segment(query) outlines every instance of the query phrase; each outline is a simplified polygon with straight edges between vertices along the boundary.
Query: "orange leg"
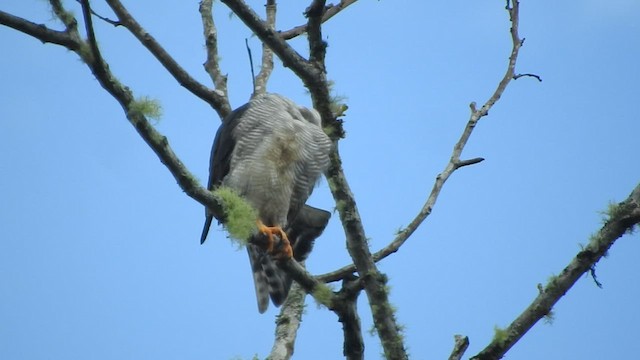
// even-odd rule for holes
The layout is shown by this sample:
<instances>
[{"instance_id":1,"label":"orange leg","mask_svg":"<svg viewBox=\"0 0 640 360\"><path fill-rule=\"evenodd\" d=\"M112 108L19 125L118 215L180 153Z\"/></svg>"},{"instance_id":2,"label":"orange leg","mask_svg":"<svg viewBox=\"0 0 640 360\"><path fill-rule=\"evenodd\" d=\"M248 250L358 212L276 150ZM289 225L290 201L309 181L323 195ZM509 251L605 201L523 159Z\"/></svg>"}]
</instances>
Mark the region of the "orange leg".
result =
<instances>
[{"instance_id":1,"label":"orange leg","mask_svg":"<svg viewBox=\"0 0 640 360\"><path fill-rule=\"evenodd\" d=\"M274 226L272 227L264 225L259 219L257 225L259 231L267 236L268 242L266 248L267 252L271 254L277 259L287 259L293 257L293 251L287 236L284 230L279 226ZM282 243L281 249L277 253L274 247L274 235L276 235L281 239Z\"/></svg>"}]
</instances>

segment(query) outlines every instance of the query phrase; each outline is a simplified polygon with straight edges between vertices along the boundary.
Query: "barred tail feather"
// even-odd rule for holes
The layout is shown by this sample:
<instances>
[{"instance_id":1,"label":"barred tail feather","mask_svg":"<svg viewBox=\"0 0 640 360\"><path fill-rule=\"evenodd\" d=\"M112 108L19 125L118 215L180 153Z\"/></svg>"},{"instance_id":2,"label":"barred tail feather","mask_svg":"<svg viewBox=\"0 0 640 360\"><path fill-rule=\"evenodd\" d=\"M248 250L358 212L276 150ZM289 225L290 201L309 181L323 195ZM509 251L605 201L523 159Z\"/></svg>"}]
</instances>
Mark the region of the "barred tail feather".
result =
<instances>
[{"instance_id":1,"label":"barred tail feather","mask_svg":"<svg viewBox=\"0 0 640 360\"><path fill-rule=\"evenodd\" d=\"M286 284L291 282L286 280L287 277L277 266L268 254L257 246L252 244L248 244L247 248L253 275L255 290L259 312L264 313L267 309L269 305L269 298L277 306L281 305L286 298L289 288Z\"/></svg>"}]
</instances>

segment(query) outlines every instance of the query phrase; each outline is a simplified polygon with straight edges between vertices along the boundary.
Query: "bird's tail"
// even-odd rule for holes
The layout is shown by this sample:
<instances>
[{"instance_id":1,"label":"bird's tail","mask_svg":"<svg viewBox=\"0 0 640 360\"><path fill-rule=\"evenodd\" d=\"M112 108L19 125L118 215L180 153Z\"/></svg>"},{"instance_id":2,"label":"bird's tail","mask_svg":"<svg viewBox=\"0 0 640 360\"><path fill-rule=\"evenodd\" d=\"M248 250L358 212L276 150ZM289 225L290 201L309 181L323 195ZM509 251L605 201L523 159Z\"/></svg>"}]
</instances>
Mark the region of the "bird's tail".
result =
<instances>
[{"instance_id":1,"label":"bird's tail","mask_svg":"<svg viewBox=\"0 0 640 360\"><path fill-rule=\"evenodd\" d=\"M261 248L255 244L261 240L252 238L247 245L254 281L255 289L259 312L264 313L269 305L269 297L275 306L280 306L286 299L293 280L282 270L277 265L274 259ZM314 242L323 232L329 220L331 214L327 211L304 205L298 215L286 230L287 236L292 245L295 260L300 262L304 261L312 250ZM259 234L255 236L265 236Z\"/></svg>"},{"instance_id":2,"label":"bird's tail","mask_svg":"<svg viewBox=\"0 0 640 360\"><path fill-rule=\"evenodd\" d=\"M267 309L269 304L269 297L276 307L280 305L284 302L288 293L291 282L286 274L278 268L271 256L255 244L249 243L247 246L253 276L258 307L260 313L264 313Z\"/></svg>"},{"instance_id":3,"label":"bird's tail","mask_svg":"<svg viewBox=\"0 0 640 360\"><path fill-rule=\"evenodd\" d=\"M200 243L202 244L204 243L206 239L212 223L213 219L213 215L212 215L207 212L206 217L205 223L203 229L201 236Z\"/></svg>"}]
</instances>

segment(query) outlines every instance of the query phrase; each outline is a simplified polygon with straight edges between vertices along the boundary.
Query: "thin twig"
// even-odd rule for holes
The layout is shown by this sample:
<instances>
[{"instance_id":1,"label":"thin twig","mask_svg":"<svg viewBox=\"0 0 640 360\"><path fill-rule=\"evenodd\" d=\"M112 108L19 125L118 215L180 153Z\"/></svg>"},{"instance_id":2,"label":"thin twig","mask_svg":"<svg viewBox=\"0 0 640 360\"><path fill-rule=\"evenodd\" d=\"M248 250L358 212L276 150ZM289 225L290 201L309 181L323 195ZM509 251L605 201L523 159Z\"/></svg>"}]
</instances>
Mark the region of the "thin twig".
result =
<instances>
[{"instance_id":1,"label":"thin twig","mask_svg":"<svg viewBox=\"0 0 640 360\"><path fill-rule=\"evenodd\" d=\"M475 103L470 103L471 115L459 139L454 147L449 161L442 172L437 175L430 194L420 211L407 227L398 232L394 240L373 255L376 262L381 260L398 250L418 228L431 213L445 183L454 172L461 167L479 163L485 159L477 158L466 160L459 159L476 125L481 118L487 115L489 111L502 95L513 76L518 54L522 43L518 35L518 9L516 0L514 9L508 8L511 23L512 47L506 72L495 91L482 107L478 110ZM352 265L347 265L337 270L318 276L321 281L329 282L338 281L347 275L353 273L356 268Z\"/></svg>"},{"instance_id":2,"label":"thin twig","mask_svg":"<svg viewBox=\"0 0 640 360\"><path fill-rule=\"evenodd\" d=\"M535 74L529 73L526 73L522 74L515 74L513 77L514 80L516 80L522 77L532 77L536 79L540 82L542 82L542 80L540 76Z\"/></svg>"},{"instance_id":3,"label":"thin twig","mask_svg":"<svg viewBox=\"0 0 640 360\"><path fill-rule=\"evenodd\" d=\"M106 17L102 16L96 12L92 9L90 9L90 13L92 14L101 20L102 20L114 26L114 27L121 26L122 24L120 21L112 20ZM82 1L81 0L77 0L75 1L81 4L82 4Z\"/></svg>"},{"instance_id":4,"label":"thin twig","mask_svg":"<svg viewBox=\"0 0 640 360\"><path fill-rule=\"evenodd\" d=\"M252 54L251 49L249 45L248 40L249 39L245 38L245 44L248 56L252 81L253 89L253 94L256 94L256 80L254 71L254 67Z\"/></svg>"}]
</instances>

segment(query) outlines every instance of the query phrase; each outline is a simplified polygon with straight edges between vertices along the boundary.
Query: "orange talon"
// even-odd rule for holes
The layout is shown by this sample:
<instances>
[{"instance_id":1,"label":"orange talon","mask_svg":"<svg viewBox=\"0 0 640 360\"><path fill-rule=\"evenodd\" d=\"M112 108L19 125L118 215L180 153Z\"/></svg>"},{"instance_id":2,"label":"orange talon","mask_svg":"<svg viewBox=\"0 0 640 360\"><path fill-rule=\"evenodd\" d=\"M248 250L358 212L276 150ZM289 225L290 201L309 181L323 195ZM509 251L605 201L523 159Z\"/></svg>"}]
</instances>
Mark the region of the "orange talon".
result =
<instances>
[{"instance_id":1,"label":"orange talon","mask_svg":"<svg viewBox=\"0 0 640 360\"><path fill-rule=\"evenodd\" d=\"M292 258L293 256L293 251L287 236L284 230L279 226L266 226L260 221L257 222L258 229L260 232L267 236L268 242L267 240L266 251L272 255L278 260ZM281 249L274 249L274 235L277 235L281 240L281 245L278 247Z\"/></svg>"}]
</instances>

